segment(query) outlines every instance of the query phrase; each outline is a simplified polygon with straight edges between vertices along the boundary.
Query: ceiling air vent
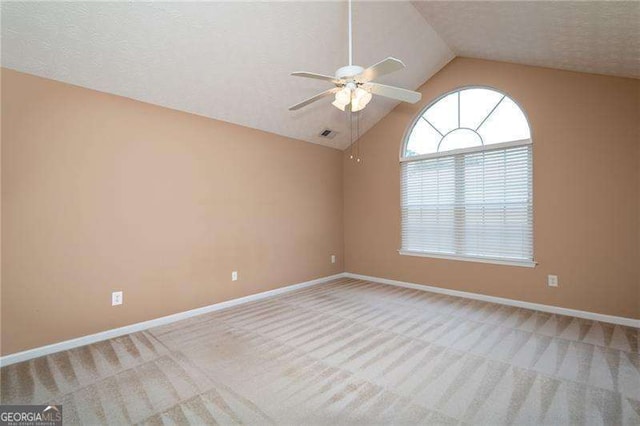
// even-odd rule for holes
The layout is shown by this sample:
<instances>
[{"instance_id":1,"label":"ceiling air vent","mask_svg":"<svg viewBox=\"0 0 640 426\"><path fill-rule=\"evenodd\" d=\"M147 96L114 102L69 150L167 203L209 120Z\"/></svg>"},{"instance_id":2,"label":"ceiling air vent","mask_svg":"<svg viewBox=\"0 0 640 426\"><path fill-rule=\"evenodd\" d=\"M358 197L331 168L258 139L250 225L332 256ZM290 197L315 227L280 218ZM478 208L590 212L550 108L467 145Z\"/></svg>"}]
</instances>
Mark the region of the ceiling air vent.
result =
<instances>
[{"instance_id":1,"label":"ceiling air vent","mask_svg":"<svg viewBox=\"0 0 640 426\"><path fill-rule=\"evenodd\" d=\"M319 134L319 135L321 138L332 139L336 136L337 132L330 129L323 129Z\"/></svg>"}]
</instances>

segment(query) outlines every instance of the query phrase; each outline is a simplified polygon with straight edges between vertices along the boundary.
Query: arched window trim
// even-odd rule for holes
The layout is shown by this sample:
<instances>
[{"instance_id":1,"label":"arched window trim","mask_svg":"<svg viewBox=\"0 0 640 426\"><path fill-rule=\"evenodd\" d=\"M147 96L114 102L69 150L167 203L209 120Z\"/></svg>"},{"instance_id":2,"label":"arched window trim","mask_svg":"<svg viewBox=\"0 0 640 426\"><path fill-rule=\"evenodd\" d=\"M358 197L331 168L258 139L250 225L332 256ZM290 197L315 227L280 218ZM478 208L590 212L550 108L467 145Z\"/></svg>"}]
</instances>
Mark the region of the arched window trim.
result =
<instances>
[{"instance_id":1,"label":"arched window trim","mask_svg":"<svg viewBox=\"0 0 640 426\"><path fill-rule=\"evenodd\" d=\"M483 85L468 85L458 87L436 97L423 108L412 121L405 132L403 138L400 148L399 157L399 162L415 161L423 159L440 157L463 153L484 151L528 144L532 144L533 136L529 118L527 112L517 100L502 90L491 86ZM494 91L502 95L502 97L478 127L478 130L506 97L517 105L524 116L529 130L530 138L500 143L485 145L481 135L477 134L477 129L473 129L465 127L458 127L442 135L441 143L445 136L456 130L463 129L473 130L480 138L482 145L480 146L412 156L405 156L407 145L414 128L419 121L424 118L426 111L441 100L450 95L468 89L486 89ZM425 119L426 122L433 127L433 125Z\"/></svg>"}]
</instances>

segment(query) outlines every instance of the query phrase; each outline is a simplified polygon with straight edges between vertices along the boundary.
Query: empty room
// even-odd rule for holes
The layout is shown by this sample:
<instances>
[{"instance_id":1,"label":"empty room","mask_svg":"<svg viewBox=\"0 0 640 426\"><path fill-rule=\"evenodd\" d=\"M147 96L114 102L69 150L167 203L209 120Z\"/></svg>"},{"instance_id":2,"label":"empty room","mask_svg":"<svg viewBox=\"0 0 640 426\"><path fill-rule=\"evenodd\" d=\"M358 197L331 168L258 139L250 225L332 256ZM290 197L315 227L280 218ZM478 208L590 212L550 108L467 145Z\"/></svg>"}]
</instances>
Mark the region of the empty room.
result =
<instances>
[{"instance_id":1,"label":"empty room","mask_svg":"<svg viewBox=\"0 0 640 426\"><path fill-rule=\"evenodd\" d=\"M0 425L22 426L163 424L344 425L640 425L640 1L402 1L335 0L331 1L125 2L2 1L1 6L1 182Z\"/></svg>"}]
</instances>

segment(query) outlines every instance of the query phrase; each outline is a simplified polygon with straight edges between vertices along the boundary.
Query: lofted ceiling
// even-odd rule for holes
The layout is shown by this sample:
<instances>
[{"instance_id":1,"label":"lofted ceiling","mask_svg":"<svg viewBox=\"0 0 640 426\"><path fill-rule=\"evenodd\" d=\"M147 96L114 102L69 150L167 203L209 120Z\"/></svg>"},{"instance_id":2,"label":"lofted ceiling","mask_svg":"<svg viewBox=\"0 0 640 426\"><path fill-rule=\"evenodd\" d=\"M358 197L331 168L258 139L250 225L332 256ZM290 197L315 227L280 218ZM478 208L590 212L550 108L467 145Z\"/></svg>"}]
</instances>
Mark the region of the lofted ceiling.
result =
<instances>
[{"instance_id":1,"label":"lofted ceiling","mask_svg":"<svg viewBox=\"0 0 640 426\"><path fill-rule=\"evenodd\" d=\"M309 71L331 75L348 61L347 30L347 8L345 2L190 2L186 3L44 2L3 2L2 7L2 65L12 69L77 85L337 148L345 148L350 144L345 114L330 105L331 100L327 98L299 111L289 112L288 107L331 87L329 83L289 76L292 71ZM403 60L408 69L380 78L379 82L416 89L455 56L409 2L354 3L354 63L367 67L391 55ZM369 105L361 118L362 133L387 114L398 102L376 98ZM320 139L319 133L327 127L338 132L334 139Z\"/></svg>"},{"instance_id":2,"label":"lofted ceiling","mask_svg":"<svg viewBox=\"0 0 640 426\"><path fill-rule=\"evenodd\" d=\"M585 72L640 78L640 1L428 1L414 2L414 5L453 51L458 56L472 57Z\"/></svg>"},{"instance_id":3,"label":"lofted ceiling","mask_svg":"<svg viewBox=\"0 0 640 426\"><path fill-rule=\"evenodd\" d=\"M130 98L341 149L350 145L345 114L331 106L327 98L299 111L289 112L287 107L330 87L326 82L290 77L291 71L310 71L330 75L347 62L347 13L346 2L324 2L2 2L2 66L16 70ZM408 69L380 78L381 82L415 90L456 55L630 77L640 78L640 3L607 1L595 2L482 1L354 2L354 62L365 67L392 55L406 63ZM387 114L397 103L376 96L363 113L361 127L363 133ZM334 139L322 139L318 134L327 127L339 132Z\"/></svg>"}]
</instances>

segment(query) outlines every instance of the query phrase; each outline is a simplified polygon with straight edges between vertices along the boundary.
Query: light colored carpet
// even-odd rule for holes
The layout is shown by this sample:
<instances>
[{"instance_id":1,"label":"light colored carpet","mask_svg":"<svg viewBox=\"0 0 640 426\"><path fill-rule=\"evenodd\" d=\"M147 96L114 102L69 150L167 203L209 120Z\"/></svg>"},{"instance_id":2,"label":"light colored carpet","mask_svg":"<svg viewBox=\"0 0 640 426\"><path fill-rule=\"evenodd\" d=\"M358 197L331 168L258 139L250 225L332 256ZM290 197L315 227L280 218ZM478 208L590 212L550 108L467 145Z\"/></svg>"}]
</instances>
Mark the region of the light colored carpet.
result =
<instances>
[{"instance_id":1,"label":"light colored carpet","mask_svg":"<svg viewBox=\"0 0 640 426\"><path fill-rule=\"evenodd\" d=\"M407 424L575 424L640 425L640 375L639 330L620 326L354 280L339 280L264 300L2 368L1 403L61 403L66 424L134 423L165 424L270 424L402 423Z\"/></svg>"}]
</instances>

